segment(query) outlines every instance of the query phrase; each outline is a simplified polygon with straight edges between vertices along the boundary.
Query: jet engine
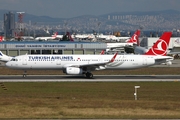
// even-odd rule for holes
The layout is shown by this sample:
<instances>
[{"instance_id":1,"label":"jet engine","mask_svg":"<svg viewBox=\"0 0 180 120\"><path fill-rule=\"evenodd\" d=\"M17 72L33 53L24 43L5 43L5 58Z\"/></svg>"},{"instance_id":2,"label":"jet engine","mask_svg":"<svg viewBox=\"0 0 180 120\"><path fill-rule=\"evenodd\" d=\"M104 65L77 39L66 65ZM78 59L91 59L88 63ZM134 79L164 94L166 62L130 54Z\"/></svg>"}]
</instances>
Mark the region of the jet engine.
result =
<instances>
[{"instance_id":1,"label":"jet engine","mask_svg":"<svg viewBox=\"0 0 180 120\"><path fill-rule=\"evenodd\" d=\"M166 64L167 65L172 65L172 62L171 61L167 61Z\"/></svg>"},{"instance_id":2,"label":"jet engine","mask_svg":"<svg viewBox=\"0 0 180 120\"><path fill-rule=\"evenodd\" d=\"M78 75L83 74L83 70L81 68L71 67L67 67L63 72L67 74L74 75Z\"/></svg>"}]
</instances>

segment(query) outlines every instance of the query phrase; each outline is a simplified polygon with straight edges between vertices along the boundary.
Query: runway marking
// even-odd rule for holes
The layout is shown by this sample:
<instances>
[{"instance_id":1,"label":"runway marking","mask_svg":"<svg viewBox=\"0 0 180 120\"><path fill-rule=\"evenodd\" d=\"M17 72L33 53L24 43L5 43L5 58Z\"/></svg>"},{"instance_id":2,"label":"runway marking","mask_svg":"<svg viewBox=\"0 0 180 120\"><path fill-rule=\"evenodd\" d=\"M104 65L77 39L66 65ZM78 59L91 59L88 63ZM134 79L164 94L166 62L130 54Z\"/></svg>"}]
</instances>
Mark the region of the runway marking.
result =
<instances>
[{"instance_id":1,"label":"runway marking","mask_svg":"<svg viewBox=\"0 0 180 120\"><path fill-rule=\"evenodd\" d=\"M22 77L22 75L15 75L7 76L3 75L1 76L0 77L0 82L139 82L160 81L168 81L179 82L180 80L180 76L178 75L147 75L149 76L143 75L113 75L109 76L103 75L97 75L92 79L88 79L82 76L75 76L67 75L69 76L63 75L49 75L51 76L43 75L29 75L25 78Z\"/></svg>"}]
</instances>

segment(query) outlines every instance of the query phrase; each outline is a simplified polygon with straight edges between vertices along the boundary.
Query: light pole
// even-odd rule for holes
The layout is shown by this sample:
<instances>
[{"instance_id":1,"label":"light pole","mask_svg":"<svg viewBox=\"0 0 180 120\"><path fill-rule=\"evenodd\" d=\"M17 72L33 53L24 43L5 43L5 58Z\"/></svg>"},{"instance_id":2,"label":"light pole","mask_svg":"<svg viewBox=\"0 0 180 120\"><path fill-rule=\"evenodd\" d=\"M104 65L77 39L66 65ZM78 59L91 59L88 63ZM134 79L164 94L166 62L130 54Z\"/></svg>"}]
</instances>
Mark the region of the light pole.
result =
<instances>
[{"instance_id":1,"label":"light pole","mask_svg":"<svg viewBox=\"0 0 180 120\"><path fill-rule=\"evenodd\" d=\"M135 86L135 90L134 97L135 95L135 100L137 100L137 89L141 87L139 86Z\"/></svg>"},{"instance_id":2,"label":"light pole","mask_svg":"<svg viewBox=\"0 0 180 120\"><path fill-rule=\"evenodd\" d=\"M68 22L66 21L64 22L65 30L65 35L67 31L67 26Z\"/></svg>"},{"instance_id":3,"label":"light pole","mask_svg":"<svg viewBox=\"0 0 180 120\"><path fill-rule=\"evenodd\" d=\"M102 22L98 22L98 42L99 40L99 31L101 23Z\"/></svg>"},{"instance_id":4,"label":"light pole","mask_svg":"<svg viewBox=\"0 0 180 120\"><path fill-rule=\"evenodd\" d=\"M35 28L37 27L35 27L37 23L35 22L33 25L34 38L35 40L36 35L35 31L36 29Z\"/></svg>"}]
</instances>

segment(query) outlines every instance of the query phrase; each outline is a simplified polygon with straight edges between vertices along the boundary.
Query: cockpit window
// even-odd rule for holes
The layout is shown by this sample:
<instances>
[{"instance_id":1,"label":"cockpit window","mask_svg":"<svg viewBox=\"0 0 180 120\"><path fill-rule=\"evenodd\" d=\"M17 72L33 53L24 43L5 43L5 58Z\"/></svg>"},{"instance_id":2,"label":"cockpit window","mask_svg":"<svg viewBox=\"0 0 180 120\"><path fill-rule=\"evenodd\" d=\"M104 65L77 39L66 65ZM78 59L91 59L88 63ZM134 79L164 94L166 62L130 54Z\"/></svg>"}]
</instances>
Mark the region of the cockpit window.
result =
<instances>
[{"instance_id":1,"label":"cockpit window","mask_svg":"<svg viewBox=\"0 0 180 120\"><path fill-rule=\"evenodd\" d=\"M15 61L15 58L12 58L11 61Z\"/></svg>"},{"instance_id":2,"label":"cockpit window","mask_svg":"<svg viewBox=\"0 0 180 120\"><path fill-rule=\"evenodd\" d=\"M18 59L14 58L12 58L11 61L18 61Z\"/></svg>"}]
</instances>

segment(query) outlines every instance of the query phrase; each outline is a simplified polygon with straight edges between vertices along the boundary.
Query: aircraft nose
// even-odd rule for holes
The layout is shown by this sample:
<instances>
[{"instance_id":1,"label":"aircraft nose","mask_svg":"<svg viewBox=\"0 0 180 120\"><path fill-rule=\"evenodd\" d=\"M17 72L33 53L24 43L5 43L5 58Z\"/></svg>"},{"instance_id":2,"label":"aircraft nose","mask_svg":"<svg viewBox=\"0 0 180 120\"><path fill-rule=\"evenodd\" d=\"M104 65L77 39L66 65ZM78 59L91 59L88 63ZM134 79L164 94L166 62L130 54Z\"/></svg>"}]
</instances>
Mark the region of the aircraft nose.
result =
<instances>
[{"instance_id":1,"label":"aircraft nose","mask_svg":"<svg viewBox=\"0 0 180 120\"><path fill-rule=\"evenodd\" d=\"M11 62L7 62L6 65L8 67L12 66L11 65Z\"/></svg>"}]
</instances>

